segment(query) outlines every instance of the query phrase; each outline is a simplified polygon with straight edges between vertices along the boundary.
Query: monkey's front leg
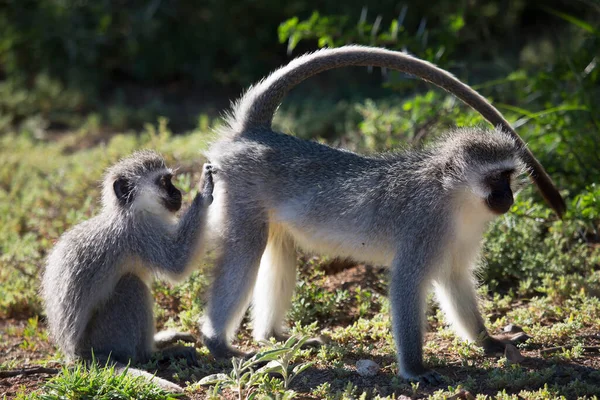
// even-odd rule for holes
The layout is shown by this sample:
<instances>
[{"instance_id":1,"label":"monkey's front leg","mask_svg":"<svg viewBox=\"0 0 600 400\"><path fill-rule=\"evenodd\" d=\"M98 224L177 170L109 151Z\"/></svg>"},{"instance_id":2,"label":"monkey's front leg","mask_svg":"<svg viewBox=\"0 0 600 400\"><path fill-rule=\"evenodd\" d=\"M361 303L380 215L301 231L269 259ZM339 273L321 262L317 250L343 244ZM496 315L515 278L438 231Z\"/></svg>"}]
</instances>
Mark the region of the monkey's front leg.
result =
<instances>
[{"instance_id":1,"label":"monkey's front leg","mask_svg":"<svg viewBox=\"0 0 600 400\"><path fill-rule=\"evenodd\" d=\"M425 307L425 284L421 266L398 261L393 264L390 292L393 332L397 348L399 375L404 378L413 381L421 381L425 383L438 384L442 382L441 376L436 372L425 367L423 363L423 355L422 351Z\"/></svg>"},{"instance_id":2,"label":"monkey's front leg","mask_svg":"<svg viewBox=\"0 0 600 400\"><path fill-rule=\"evenodd\" d=\"M475 290L476 284L468 265L454 265L450 271L436 280L435 284L436 294L439 304L446 316L447 320L461 337L474 342L483 347L486 354L491 355L503 355L507 344L515 344L519 342L494 337L488 333L478 308L476 291Z\"/></svg>"}]
</instances>

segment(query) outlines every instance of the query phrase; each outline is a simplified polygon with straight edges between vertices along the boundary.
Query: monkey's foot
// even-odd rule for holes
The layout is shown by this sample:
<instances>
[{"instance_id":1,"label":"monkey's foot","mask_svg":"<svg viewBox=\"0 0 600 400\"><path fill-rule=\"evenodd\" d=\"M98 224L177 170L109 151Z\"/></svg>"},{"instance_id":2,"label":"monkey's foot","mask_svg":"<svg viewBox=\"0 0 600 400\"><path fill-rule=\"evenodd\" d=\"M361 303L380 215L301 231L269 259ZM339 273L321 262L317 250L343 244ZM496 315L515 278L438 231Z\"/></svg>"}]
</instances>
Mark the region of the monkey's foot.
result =
<instances>
[{"instance_id":1,"label":"monkey's foot","mask_svg":"<svg viewBox=\"0 0 600 400\"><path fill-rule=\"evenodd\" d=\"M240 358L248 358L252 357L253 353L246 353L242 351L231 346L224 341L217 338L211 339L212 338L203 337L203 342L213 356L218 359L229 359L233 357Z\"/></svg>"},{"instance_id":2,"label":"monkey's foot","mask_svg":"<svg viewBox=\"0 0 600 400\"><path fill-rule=\"evenodd\" d=\"M441 374L433 370L422 368L422 370L418 373L404 372L400 374L403 378L408 380L411 382L419 382L424 384L435 385L439 385L445 382Z\"/></svg>"},{"instance_id":3,"label":"monkey's foot","mask_svg":"<svg viewBox=\"0 0 600 400\"><path fill-rule=\"evenodd\" d=\"M154 337L155 344L158 349L162 349L168 346L173 345L178 341L182 341L188 343L197 343L195 336L188 332L182 332L167 330L156 333Z\"/></svg>"},{"instance_id":4,"label":"monkey's foot","mask_svg":"<svg viewBox=\"0 0 600 400\"><path fill-rule=\"evenodd\" d=\"M485 355L494 356L503 356L506 349L506 345L510 344L515 346L522 343L526 342L530 337L522 331L514 335L507 337L506 335L488 336L484 338L481 344L484 350Z\"/></svg>"},{"instance_id":5,"label":"monkey's foot","mask_svg":"<svg viewBox=\"0 0 600 400\"><path fill-rule=\"evenodd\" d=\"M197 353L196 348L191 346L176 345L171 347L166 348L160 351L160 355L162 359L171 358L180 359L184 359L189 366L200 366L197 357Z\"/></svg>"}]
</instances>

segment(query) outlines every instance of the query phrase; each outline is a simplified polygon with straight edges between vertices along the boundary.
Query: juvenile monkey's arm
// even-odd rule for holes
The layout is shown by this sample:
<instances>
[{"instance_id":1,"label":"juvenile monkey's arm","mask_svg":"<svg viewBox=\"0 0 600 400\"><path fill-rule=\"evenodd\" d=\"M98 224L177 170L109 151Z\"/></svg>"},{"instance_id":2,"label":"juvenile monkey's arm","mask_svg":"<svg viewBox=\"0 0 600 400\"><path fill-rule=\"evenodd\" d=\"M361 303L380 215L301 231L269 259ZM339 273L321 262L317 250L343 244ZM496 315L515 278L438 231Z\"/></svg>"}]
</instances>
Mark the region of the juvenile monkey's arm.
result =
<instances>
[{"instance_id":1,"label":"juvenile monkey's arm","mask_svg":"<svg viewBox=\"0 0 600 400\"><path fill-rule=\"evenodd\" d=\"M211 164L203 164L203 175L200 182L201 189L194 199L190 207L185 211L173 232L162 229L153 232L151 228L145 229L146 234L142 236L138 242L138 253L143 260L148 262L160 273L165 274L171 279L176 280L185 276L189 265L201 248L206 219L206 210L213 200L213 168Z\"/></svg>"}]
</instances>

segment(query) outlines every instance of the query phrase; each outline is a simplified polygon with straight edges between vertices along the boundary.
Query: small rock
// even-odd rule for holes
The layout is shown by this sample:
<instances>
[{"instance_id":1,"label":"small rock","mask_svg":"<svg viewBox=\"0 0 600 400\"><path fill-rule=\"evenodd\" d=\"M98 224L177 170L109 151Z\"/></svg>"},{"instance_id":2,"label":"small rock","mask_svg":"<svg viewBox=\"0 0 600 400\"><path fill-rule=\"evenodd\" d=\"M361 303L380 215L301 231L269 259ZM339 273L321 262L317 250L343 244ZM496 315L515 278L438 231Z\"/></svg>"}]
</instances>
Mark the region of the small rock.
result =
<instances>
[{"instance_id":1,"label":"small rock","mask_svg":"<svg viewBox=\"0 0 600 400\"><path fill-rule=\"evenodd\" d=\"M524 330L519 326L513 324L509 324L504 327L504 332L509 333L517 333L524 332Z\"/></svg>"},{"instance_id":2,"label":"small rock","mask_svg":"<svg viewBox=\"0 0 600 400\"><path fill-rule=\"evenodd\" d=\"M363 377L371 377L377 375L380 368L378 364L371 360L363 359L365 360L359 360L356 364L356 369L358 374Z\"/></svg>"},{"instance_id":3,"label":"small rock","mask_svg":"<svg viewBox=\"0 0 600 400\"><path fill-rule=\"evenodd\" d=\"M509 364L518 364L525 360L525 359L514 345L508 344L507 344L505 348L505 356Z\"/></svg>"}]
</instances>

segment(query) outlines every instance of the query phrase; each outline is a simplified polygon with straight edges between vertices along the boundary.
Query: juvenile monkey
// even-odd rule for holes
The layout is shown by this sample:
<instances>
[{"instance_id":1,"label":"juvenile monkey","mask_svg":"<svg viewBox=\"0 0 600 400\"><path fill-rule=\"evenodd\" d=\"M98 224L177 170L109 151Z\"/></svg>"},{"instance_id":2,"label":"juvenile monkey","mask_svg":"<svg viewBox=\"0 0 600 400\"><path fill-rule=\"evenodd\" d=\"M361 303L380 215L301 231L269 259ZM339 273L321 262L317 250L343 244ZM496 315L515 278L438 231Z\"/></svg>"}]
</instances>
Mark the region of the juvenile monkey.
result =
<instances>
[{"instance_id":1,"label":"juvenile monkey","mask_svg":"<svg viewBox=\"0 0 600 400\"><path fill-rule=\"evenodd\" d=\"M429 63L399 52L358 46L348 46L337 49L326 49L297 58L248 90L233 107L219 141L208 150L207 157L220 169L220 185L209 223L219 227L222 241L222 253L217 261L210 301L201 326L205 344L216 357L242 355L230 342L248 305L252 305L253 335L257 340L282 336L285 313L289 308L295 284L297 247L308 251L391 267L390 295L393 331L397 345L399 373L403 378L439 383L439 375L423 366L422 351L425 300L430 284L434 283L441 305L461 336L481 344L488 353L503 351L506 344L489 335L478 310L473 274L483 234L488 223L512 206L517 176L527 168L537 186L559 215L565 211L564 201L542 167L502 115L480 95L445 71ZM329 69L354 65L386 67L411 74L431 82L457 96L487 118L497 129L460 129L449 133L437 143L423 150L367 157L275 132L271 128L273 115L287 91L308 77Z\"/></svg>"},{"instance_id":2,"label":"juvenile monkey","mask_svg":"<svg viewBox=\"0 0 600 400\"><path fill-rule=\"evenodd\" d=\"M194 342L194 338L188 333L165 331L155 334L152 306L153 302L149 286L156 275L172 280L181 280L191 272L194 259L202 253L206 209L211 204L213 190L212 167L205 163L200 192L178 222L175 214L181 208L182 194L171 182L173 171L168 168L160 155L151 151L139 151L122 160L108 170L103 183L102 212L97 216L76 226L61 236L48 258L42 282L42 292L51 335L68 359L92 360L92 351L96 359L116 361L118 370L129 362L138 363L146 362L154 351L161 350L167 354L183 356L193 363L196 359L195 348L183 346L167 346L179 340ZM144 375L167 390L182 391L179 386L141 371L129 368L129 372L136 375Z\"/></svg>"}]
</instances>

